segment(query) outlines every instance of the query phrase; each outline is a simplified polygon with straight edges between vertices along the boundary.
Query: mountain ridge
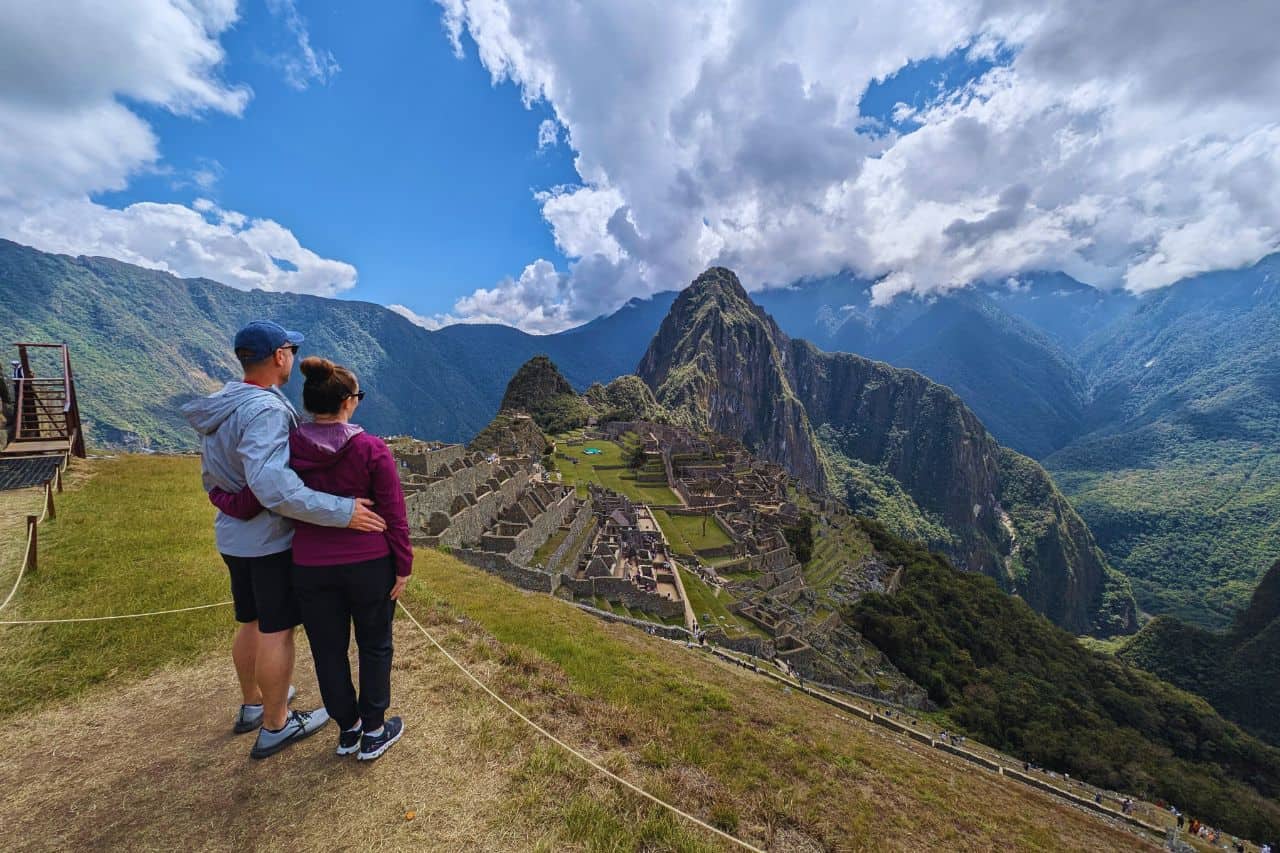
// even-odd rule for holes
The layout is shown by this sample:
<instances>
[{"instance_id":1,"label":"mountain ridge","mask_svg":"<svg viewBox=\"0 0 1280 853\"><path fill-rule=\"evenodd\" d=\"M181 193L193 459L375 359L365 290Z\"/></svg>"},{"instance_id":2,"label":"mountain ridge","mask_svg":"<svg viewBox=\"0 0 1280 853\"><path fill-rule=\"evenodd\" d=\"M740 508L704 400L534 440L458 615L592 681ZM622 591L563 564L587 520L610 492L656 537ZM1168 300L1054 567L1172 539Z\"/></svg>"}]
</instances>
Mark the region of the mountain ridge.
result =
<instances>
[{"instance_id":1,"label":"mountain ridge","mask_svg":"<svg viewBox=\"0 0 1280 853\"><path fill-rule=\"evenodd\" d=\"M1106 564L1086 527L1038 464L1000 448L974 414L949 390L917 373L846 353L824 353L806 341L789 339L750 297L730 270L711 267L678 296L636 371L663 405L691 425L727 434L811 484L843 486L843 498L860 513L879 514L878 500L865 485L866 468L881 472L899 484L919 514L950 534L950 538L929 543L946 551L961 567L995 576L1005 589L1027 597L1032 606L1077 633L1129 631L1136 627L1136 616L1121 579Z\"/></svg>"}]
</instances>

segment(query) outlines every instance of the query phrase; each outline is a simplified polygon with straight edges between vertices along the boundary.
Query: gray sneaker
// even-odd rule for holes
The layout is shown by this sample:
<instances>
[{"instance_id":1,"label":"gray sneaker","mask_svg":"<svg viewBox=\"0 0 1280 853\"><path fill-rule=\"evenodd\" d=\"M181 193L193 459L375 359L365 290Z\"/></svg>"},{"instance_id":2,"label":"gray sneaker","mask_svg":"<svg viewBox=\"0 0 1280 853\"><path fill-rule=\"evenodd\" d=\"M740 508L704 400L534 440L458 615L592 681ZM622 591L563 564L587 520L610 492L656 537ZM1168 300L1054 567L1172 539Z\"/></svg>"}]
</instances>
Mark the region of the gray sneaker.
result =
<instances>
[{"instance_id":1,"label":"gray sneaker","mask_svg":"<svg viewBox=\"0 0 1280 853\"><path fill-rule=\"evenodd\" d=\"M328 723L329 717L325 709L320 708L310 712L291 711L282 729L275 732L269 730L264 727L259 730L256 742L250 754L252 758L259 759L265 758L278 752L295 742L306 738L316 733Z\"/></svg>"},{"instance_id":2,"label":"gray sneaker","mask_svg":"<svg viewBox=\"0 0 1280 853\"><path fill-rule=\"evenodd\" d=\"M261 727L264 712L263 707L259 705L251 707L241 704L233 729L234 733L239 734L247 733ZM298 692L294 686L290 685L287 699L287 703L292 703Z\"/></svg>"}]
</instances>

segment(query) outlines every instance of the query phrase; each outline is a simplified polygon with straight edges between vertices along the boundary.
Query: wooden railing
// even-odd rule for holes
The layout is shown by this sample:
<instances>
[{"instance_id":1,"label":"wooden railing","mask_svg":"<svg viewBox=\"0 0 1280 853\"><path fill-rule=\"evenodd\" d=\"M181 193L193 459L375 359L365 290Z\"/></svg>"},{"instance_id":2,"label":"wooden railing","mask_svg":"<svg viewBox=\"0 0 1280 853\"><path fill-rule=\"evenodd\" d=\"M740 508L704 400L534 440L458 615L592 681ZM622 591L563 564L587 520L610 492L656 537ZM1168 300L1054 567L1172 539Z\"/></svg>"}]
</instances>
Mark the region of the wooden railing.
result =
<instances>
[{"instance_id":1,"label":"wooden railing","mask_svg":"<svg viewBox=\"0 0 1280 853\"><path fill-rule=\"evenodd\" d=\"M18 348L21 376L15 376L15 428L13 438L14 443L66 438L73 454L83 459L85 452L68 346L64 344L49 344L21 342L14 345ZM29 352L30 348L59 350L61 376L37 377L34 373Z\"/></svg>"}]
</instances>

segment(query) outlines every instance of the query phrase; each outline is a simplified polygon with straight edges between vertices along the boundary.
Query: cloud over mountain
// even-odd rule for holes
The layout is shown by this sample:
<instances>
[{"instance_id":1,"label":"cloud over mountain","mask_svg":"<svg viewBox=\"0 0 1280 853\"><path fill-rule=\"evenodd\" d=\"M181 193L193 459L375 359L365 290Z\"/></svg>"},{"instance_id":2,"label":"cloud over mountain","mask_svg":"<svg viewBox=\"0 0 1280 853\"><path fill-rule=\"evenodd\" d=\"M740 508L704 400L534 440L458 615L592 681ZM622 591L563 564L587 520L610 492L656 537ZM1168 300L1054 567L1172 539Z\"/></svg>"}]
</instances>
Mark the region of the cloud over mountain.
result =
<instances>
[{"instance_id":1,"label":"cloud over mountain","mask_svg":"<svg viewBox=\"0 0 1280 853\"><path fill-rule=\"evenodd\" d=\"M975 279L1050 267L1100 285L1149 290L1202 270L1247 264L1280 246L1280 108L1280 58L1271 36L1280 26L1280 6L1266 0L1212 6L1145 1L1048 6L1018 0L779 4L757 0L642 6L618 1L566 6L530 0L441 0L445 29L460 55L472 48L495 82L512 81L528 103L542 98L553 108L582 182L537 196L559 248L571 259L557 287L529 288L522 274L462 300L456 311L518 316L540 297L538 323L579 321L639 294L675 287L712 263L732 266L753 286L850 269L881 279L876 297L955 288ZM912 78L925 96L887 111L860 111L868 86ZM956 60L968 74L946 75L942 60Z\"/></svg>"},{"instance_id":2,"label":"cloud over mountain","mask_svg":"<svg viewBox=\"0 0 1280 853\"><path fill-rule=\"evenodd\" d=\"M124 189L136 174L166 170L155 131L141 113L149 107L192 119L209 114L242 115L253 92L222 77L225 55L220 39L239 17L235 0L119 0L111 3L63 2L55 8L13 0L0 0L0 167L0 234L49 251L106 255L188 276L209 276L239 287L333 295L354 285L357 271L348 263L323 258L302 246L288 229L272 220L219 209L214 204L135 203L118 210L92 200L95 193ZM330 54L313 51L291 2L275 2L301 52L300 80L331 74L337 67ZM206 166L188 179L206 192L221 173Z\"/></svg>"}]
</instances>

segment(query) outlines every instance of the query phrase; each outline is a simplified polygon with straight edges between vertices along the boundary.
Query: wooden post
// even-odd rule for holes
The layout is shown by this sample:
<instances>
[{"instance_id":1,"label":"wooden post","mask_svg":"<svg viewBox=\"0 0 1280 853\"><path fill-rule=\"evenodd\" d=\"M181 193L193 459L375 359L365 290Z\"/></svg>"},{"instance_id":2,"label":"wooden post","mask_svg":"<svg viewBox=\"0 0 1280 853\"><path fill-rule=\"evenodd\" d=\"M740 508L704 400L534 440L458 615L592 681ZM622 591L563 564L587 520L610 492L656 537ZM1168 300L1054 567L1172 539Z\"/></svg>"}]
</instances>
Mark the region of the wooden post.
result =
<instances>
[{"instance_id":1,"label":"wooden post","mask_svg":"<svg viewBox=\"0 0 1280 853\"><path fill-rule=\"evenodd\" d=\"M27 515L27 523L29 539L29 547L30 555L28 567L31 572L35 573L37 566L38 542L37 544L38 528L38 516L34 515Z\"/></svg>"},{"instance_id":2,"label":"wooden post","mask_svg":"<svg viewBox=\"0 0 1280 853\"><path fill-rule=\"evenodd\" d=\"M50 519L56 519L56 514L53 497L53 477L45 485L45 500L47 517Z\"/></svg>"},{"instance_id":3,"label":"wooden post","mask_svg":"<svg viewBox=\"0 0 1280 853\"><path fill-rule=\"evenodd\" d=\"M63 467L59 466L56 470L56 484L58 493L63 493L63 482L62 473ZM65 458L64 463L65 465Z\"/></svg>"}]
</instances>

